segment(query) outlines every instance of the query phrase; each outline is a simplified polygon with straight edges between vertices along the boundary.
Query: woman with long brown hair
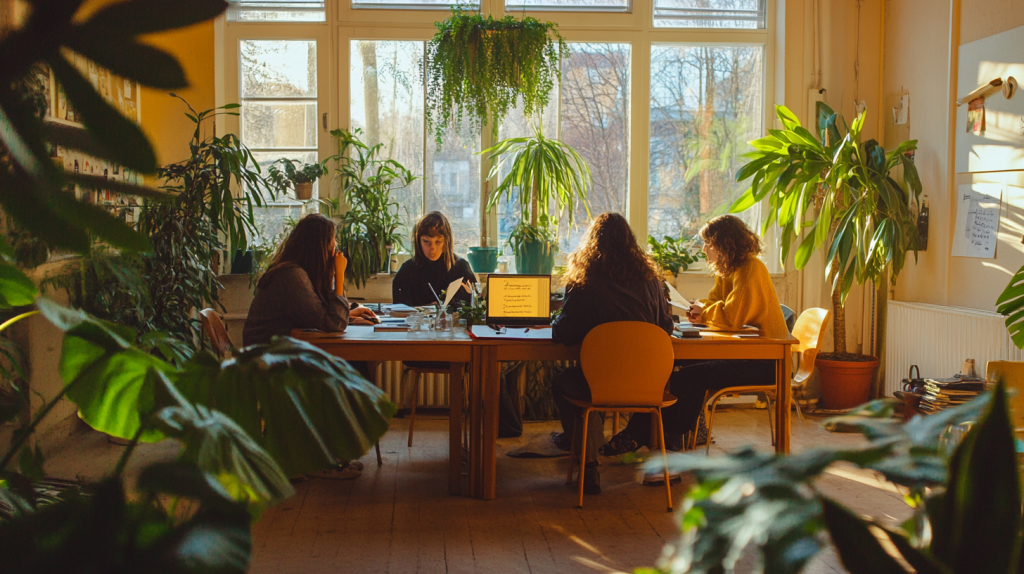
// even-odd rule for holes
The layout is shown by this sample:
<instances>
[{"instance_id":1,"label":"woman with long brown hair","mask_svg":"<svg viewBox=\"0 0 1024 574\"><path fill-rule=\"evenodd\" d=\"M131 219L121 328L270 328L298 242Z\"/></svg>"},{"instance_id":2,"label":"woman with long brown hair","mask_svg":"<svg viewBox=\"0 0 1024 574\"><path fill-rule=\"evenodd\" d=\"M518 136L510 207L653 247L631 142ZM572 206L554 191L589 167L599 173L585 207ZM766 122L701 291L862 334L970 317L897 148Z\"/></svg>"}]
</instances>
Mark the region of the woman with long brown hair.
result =
<instances>
[{"instance_id":1,"label":"woman with long brown hair","mask_svg":"<svg viewBox=\"0 0 1024 574\"><path fill-rule=\"evenodd\" d=\"M590 330L601 324L618 321L643 321L658 325L668 333L672 333L673 323L663 289L660 270L639 245L625 218L618 213L605 213L598 216L581 239L579 247L567 258L566 293L562 309L552 326L552 340L569 345L580 345ZM581 440L573 436L576 420L582 417L582 410L567 399L590 400L590 391L581 368L573 367L560 372L553 381L552 388L564 432L552 438L562 450L569 450L573 440ZM596 412L588 422L587 455L583 471L584 493L599 494L601 490L596 455L598 447L603 443L603 426Z\"/></svg>"},{"instance_id":2,"label":"woman with long brown hair","mask_svg":"<svg viewBox=\"0 0 1024 574\"><path fill-rule=\"evenodd\" d=\"M762 250L760 239L743 221L732 215L723 215L710 220L699 232L708 264L715 277L715 284L707 298L694 303L687 314L690 321L705 324L712 329L732 331L751 325L758 327L764 336L775 339L789 339L789 334L778 298L766 266L758 257ZM775 385L775 362L770 360L714 360L678 363L683 367L674 372L670 380L671 393L678 398L677 404L663 410L663 422L666 447L676 451L683 447L683 435L695 429L706 391L715 391L733 385ZM609 441L602 449L602 455L616 455L636 450L650 441L650 415L634 415L625 429Z\"/></svg>"},{"instance_id":3,"label":"woman with long brown hair","mask_svg":"<svg viewBox=\"0 0 1024 574\"><path fill-rule=\"evenodd\" d=\"M371 324L374 314L367 308L351 304L346 298L335 293L336 259L347 265L344 255L336 251L335 223L321 214L309 214L299 222L279 248L257 285L256 295L250 307L243 331L243 345L269 343L274 336L288 336L293 329L313 329L336 332L344 331L350 323Z\"/></svg>"}]
</instances>

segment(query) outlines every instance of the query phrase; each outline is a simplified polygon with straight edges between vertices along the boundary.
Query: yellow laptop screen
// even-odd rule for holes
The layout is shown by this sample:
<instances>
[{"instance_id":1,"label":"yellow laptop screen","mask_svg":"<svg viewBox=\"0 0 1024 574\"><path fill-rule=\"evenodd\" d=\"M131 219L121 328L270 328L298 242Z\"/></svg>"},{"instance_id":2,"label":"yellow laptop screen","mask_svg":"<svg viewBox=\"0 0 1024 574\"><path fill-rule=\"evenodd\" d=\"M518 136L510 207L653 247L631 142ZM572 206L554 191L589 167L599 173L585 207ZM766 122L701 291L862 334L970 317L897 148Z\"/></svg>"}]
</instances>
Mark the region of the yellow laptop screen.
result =
<instances>
[{"instance_id":1,"label":"yellow laptop screen","mask_svg":"<svg viewBox=\"0 0 1024 574\"><path fill-rule=\"evenodd\" d=\"M532 324L545 323L549 322L550 310L550 276L514 275L492 275L488 276L487 314L489 323L513 325L525 322Z\"/></svg>"}]
</instances>

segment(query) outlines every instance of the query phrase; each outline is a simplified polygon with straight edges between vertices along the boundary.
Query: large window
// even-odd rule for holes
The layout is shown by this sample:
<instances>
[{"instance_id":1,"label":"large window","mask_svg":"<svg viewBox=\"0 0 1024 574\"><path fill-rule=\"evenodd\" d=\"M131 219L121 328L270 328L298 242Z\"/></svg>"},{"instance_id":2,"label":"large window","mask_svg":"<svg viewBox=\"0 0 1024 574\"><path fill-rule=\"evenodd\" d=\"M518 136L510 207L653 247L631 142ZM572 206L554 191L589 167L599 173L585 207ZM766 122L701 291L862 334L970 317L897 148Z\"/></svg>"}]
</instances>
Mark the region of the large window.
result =
<instances>
[{"instance_id":1,"label":"large window","mask_svg":"<svg viewBox=\"0 0 1024 574\"><path fill-rule=\"evenodd\" d=\"M748 150L747 142L762 132L762 109L763 47L756 46L656 45L651 50L650 143L648 205L648 233L655 236L693 236L702 224L712 217L723 213L748 185L735 183L735 173L744 162L741 154ZM751 223L756 222L758 216L755 209L742 214Z\"/></svg>"},{"instance_id":2,"label":"large window","mask_svg":"<svg viewBox=\"0 0 1024 574\"><path fill-rule=\"evenodd\" d=\"M766 129L765 110L774 103L774 13L778 0L478 0L472 5L497 18L528 15L557 22L572 52L561 64L561 78L545 110L529 119L512 110L494 137L488 125L479 133L448 131L439 147L425 123L424 50L450 5L450 0L340 0L334 3L291 0L237 0L231 5L239 16L248 9L247 21L229 21L225 29L227 45L240 51L239 86L227 86L221 103L241 100L244 108L238 129L263 162L277 157L322 158L334 152L327 131L334 128L360 129L362 139L408 167L420 179L395 193L407 238L415 221L429 210L443 211L452 223L457 253L462 255L485 234L488 245L503 246L520 216L514 203L483 214L486 195L497 183L483 181L491 165L476 153L503 138L528 135L536 129L571 146L588 162L594 179L590 200L592 214L611 211L626 215L641 242L649 235L690 236L708 219L724 212L747 185L734 181L748 142ZM564 213L558 228L561 252L573 250L588 222L581 208L575 214L579 227L570 227ZM742 216L753 223L759 214L753 209ZM335 193L324 179L320 195Z\"/></svg>"}]
</instances>

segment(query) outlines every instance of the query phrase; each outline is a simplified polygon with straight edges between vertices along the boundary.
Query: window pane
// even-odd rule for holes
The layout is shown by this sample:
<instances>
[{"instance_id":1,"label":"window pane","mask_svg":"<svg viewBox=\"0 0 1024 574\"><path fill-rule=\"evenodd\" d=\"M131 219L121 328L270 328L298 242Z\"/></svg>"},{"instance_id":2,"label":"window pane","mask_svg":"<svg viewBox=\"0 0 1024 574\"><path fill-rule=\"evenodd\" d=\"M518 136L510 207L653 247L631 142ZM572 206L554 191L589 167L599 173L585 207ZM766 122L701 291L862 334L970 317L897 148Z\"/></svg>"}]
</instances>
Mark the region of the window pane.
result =
<instances>
[{"instance_id":1,"label":"window pane","mask_svg":"<svg viewBox=\"0 0 1024 574\"><path fill-rule=\"evenodd\" d=\"M627 196L629 176L629 104L630 44L572 43L570 58L563 63L560 102L561 141L575 149L587 162L594 178L590 197L591 214L595 215L609 211L627 214ZM571 230L564 217L559 230L561 249L567 252L574 249L586 227L586 213L582 206L575 212L577 227Z\"/></svg>"},{"instance_id":2,"label":"window pane","mask_svg":"<svg viewBox=\"0 0 1024 574\"><path fill-rule=\"evenodd\" d=\"M426 211L441 211L449 220L452 226L455 253L464 258L468 251L468 247L480 245L480 156L474 155L479 149L479 137L473 135L467 127L461 135L448 129L440 151L432 141L427 144L426 182L428 182L426 201Z\"/></svg>"},{"instance_id":3,"label":"window pane","mask_svg":"<svg viewBox=\"0 0 1024 574\"><path fill-rule=\"evenodd\" d=\"M358 8L379 9L430 9L447 10L456 5L466 7L470 10L475 10L479 9L479 1L425 0L352 0L352 7L358 9Z\"/></svg>"},{"instance_id":4,"label":"window pane","mask_svg":"<svg viewBox=\"0 0 1024 574\"><path fill-rule=\"evenodd\" d=\"M320 2L304 0L230 0L230 6L227 13L227 21L263 21L298 22L325 22L324 2Z\"/></svg>"},{"instance_id":5,"label":"window pane","mask_svg":"<svg viewBox=\"0 0 1024 574\"><path fill-rule=\"evenodd\" d=\"M655 0L654 13L654 26L661 27L702 28L736 28L765 29L765 0Z\"/></svg>"},{"instance_id":6,"label":"window pane","mask_svg":"<svg viewBox=\"0 0 1024 574\"><path fill-rule=\"evenodd\" d=\"M649 187L649 234L656 236L692 236L705 221L724 212L749 184L735 182L736 171L745 163L741 155L750 149L746 143L762 134L762 72L763 46L713 46L657 45L652 47L651 76ZM760 215L755 208L739 215L750 223L755 223Z\"/></svg>"},{"instance_id":7,"label":"window pane","mask_svg":"<svg viewBox=\"0 0 1024 574\"><path fill-rule=\"evenodd\" d=\"M317 102L286 102L248 102L244 104L242 119L246 145L253 148L286 147L292 148L301 147L315 148L317 144Z\"/></svg>"},{"instance_id":8,"label":"window pane","mask_svg":"<svg viewBox=\"0 0 1024 574\"><path fill-rule=\"evenodd\" d=\"M317 97L316 41L294 40L242 40L240 49L242 76L242 97Z\"/></svg>"},{"instance_id":9,"label":"window pane","mask_svg":"<svg viewBox=\"0 0 1024 574\"><path fill-rule=\"evenodd\" d=\"M541 9L575 11L602 11L627 12L630 8L630 0L506 0L506 9L511 11L518 9Z\"/></svg>"},{"instance_id":10,"label":"window pane","mask_svg":"<svg viewBox=\"0 0 1024 574\"><path fill-rule=\"evenodd\" d=\"M383 156L396 160L416 175L422 175L424 155L424 93L421 73L424 55L424 43L409 41L352 41L350 66L351 126L362 130L361 140L369 146L383 143ZM399 212L406 224L401 233L410 236L412 227L421 214L423 202L423 179L418 179L411 186L392 191L392 197L400 206ZM405 249L412 248L406 240Z\"/></svg>"}]
</instances>

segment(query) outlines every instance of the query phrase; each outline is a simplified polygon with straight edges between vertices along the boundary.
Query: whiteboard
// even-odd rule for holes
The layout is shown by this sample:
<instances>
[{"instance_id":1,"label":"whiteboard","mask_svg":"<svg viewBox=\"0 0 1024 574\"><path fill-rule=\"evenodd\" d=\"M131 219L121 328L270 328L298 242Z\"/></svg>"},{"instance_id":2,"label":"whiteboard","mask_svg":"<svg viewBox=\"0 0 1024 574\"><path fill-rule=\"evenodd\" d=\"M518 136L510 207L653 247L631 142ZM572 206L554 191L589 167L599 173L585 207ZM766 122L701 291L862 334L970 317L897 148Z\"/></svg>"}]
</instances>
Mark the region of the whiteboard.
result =
<instances>
[{"instance_id":1,"label":"whiteboard","mask_svg":"<svg viewBox=\"0 0 1024 574\"><path fill-rule=\"evenodd\" d=\"M956 136L956 172L960 173L1024 169L1024 93L1019 91L1008 101L998 89L986 98L986 131L979 135L966 132L968 104L957 107ZM1017 28L960 46L957 97L961 97L998 76L1004 80L1011 75L1024 86L1024 26Z\"/></svg>"}]
</instances>

